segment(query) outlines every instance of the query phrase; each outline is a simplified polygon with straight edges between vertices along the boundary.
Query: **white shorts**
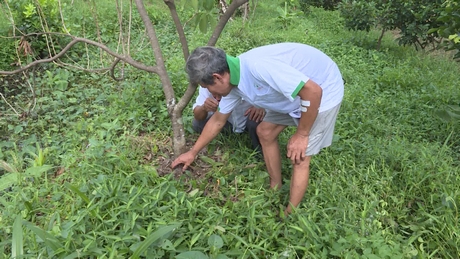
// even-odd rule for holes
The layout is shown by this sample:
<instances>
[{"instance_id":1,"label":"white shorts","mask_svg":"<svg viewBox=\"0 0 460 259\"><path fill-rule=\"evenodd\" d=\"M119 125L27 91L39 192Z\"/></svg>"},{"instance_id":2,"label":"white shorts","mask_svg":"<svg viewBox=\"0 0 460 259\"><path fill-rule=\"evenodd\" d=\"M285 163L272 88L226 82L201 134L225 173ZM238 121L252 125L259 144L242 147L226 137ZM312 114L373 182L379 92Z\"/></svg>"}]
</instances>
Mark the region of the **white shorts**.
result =
<instances>
[{"instance_id":1,"label":"white shorts","mask_svg":"<svg viewBox=\"0 0 460 259\"><path fill-rule=\"evenodd\" d=\"M310 131L309 143L306 152L306 156L310 156L318 154L322 148L329 147L332 143L335 124L337 117L341 104L341 103L328 110L318 113L317 117ZM297 126L299 123L299 119L291 117L289 114L285 114L267 110L266 114L263 121L264 121L280 125L293 126Z\"/></svg>"}]
</instances>

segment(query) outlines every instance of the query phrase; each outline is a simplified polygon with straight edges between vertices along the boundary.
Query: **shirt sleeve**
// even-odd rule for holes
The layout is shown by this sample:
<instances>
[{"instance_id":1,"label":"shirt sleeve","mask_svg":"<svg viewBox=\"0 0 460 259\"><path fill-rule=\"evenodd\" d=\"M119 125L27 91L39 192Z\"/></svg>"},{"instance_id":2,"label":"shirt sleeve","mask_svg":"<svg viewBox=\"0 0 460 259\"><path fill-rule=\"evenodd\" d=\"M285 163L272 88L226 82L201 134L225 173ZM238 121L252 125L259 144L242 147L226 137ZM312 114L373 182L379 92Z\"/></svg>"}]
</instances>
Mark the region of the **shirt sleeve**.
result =
<instances>
[{"instance_id":1,"label":"shirt sleeve","mask_svg":"<svg viewBox=\"0 0 460 259\"><path fill-rule=\"evenodd\" d=\"M252 66L250 66L250 71L255 80L260 84L268 86L272 88L283 95L287 98L292 102L296 97L299 91L310 78L309 77L293 67L287 64L277 60L262 59L254 62Z\"/></svg>"},{"instance_id":2,"label":"shirt sleeve","mask_svg":"<svg viewBox=\"0 0 460 259\"><path fill-rule=\"evenodd\" d=\"M219 103L218 111L221 113L226 114L227 114L233 111L237 105L241 102L242 98L237 92L238 91L236 87L231 90L231 91L227 96L223 97Z\"/></svg>"}]
</instances>

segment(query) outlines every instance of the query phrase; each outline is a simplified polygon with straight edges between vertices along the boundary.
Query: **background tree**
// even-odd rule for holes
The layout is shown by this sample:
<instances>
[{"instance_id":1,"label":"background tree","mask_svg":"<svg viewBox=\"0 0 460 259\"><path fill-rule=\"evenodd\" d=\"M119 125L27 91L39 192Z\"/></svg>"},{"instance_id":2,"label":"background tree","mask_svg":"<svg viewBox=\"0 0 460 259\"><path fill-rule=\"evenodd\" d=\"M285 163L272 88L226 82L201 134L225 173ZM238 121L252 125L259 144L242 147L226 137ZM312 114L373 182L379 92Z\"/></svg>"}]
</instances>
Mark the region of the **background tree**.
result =
<instances>
[{"instance_id":1,"label":"background tree","mask_svg":"<svg viewBox=\"0 0 460 259\"><path fill-rule=\"evenodd\" d=\"M182 112L193 96L197 85L189 85L182 97L178 101L166 67L159 40L152 22L142 0L135 0L135 5L144 25L154 55L155 65L147 65L134 59L130 55L128 41L132 29L128 26L127 35L123 35L123 23L120 19L120 46L121 52L110 49L106 44L102 43L100 36L98 41L73 35L66 30L60 7L60 1L38 1L34 4L30 3L20 6L23 1L15 1L13 6L6 5L10 13L9 19L12 26L11 30L14 38L20 39L17 48L17 55L30 57L25 62L18 58L18 68L8 71L0 71L0 75L15 75L26 71L40 64L52 62L68 67L61 60L74 45L82 43L96 47L113 57L110 66L98 70L110 71L110 75L116 80L123 80L123 76L119 77L115 75L116 68L121 64L128 64L138 69L157 74L160 78L166 100L167 111L171 121L173 133L173 148L175 156L185 150L185 141L184 128L182 120ZM214 0L195 0L190 3L197 9L201 7L202 11L196 17L196 21L202 31L206 31L209 25L216 25L207 44L211 46L215 44L229 19L238 7L248 2L248 0L234 0L228 7L226 11L220 18L217 24L214 14L215 4ZM188 59L189 51L187 40L173 0L163 0L169 9L177 31L182 48L184 60ZM15 17L19 17L11 10L21 10L21 6L25 11L25 20L15 21ZM56 26L51 26L47 22L50 18L55 25L59 20L59 15L62 19L62 29L64 33L58 32ZM29 42L37 42L30 37L43 37L45 41L38 41L43 44L36 48ZM117 8L120 17L122 13L117 1ZM22 27L23 22L34 26ZM37 49L40 54L34 53L33 49ZM93 68L87 71L95 72L97 70ZM44 12L45 8L50 8L49 12ZM95 13L94 17L97 24L97 17ZM34 18L34 21L28 21L29 18Z\"/></svg>"},{"instance_id":2,"label":"background tree","mask_svg":"<svg viewBox=\"0 0 460 259\"><path fill-rule=\"evenodd\" d=\"M445 1L441 8L439 8L440 14L437 18L438 26L431 29L428 33L433 34L437 34L444 38L444 40L441 45L445 50L455 50L457 51L453 58L460 60L460 3L457 1L449 0Z\"/></svg>"},{"instance_id":3,"label":"background tree","mask_svg":"<svg viewBox=\"0 0 460 259\"><path fill-rule=\"evenodd\" d=\"M310 6L321 7L327 10L339 10L345 22L345 27L351 30L359 30L368 31L373 28L378 28L381 32L377 42L376 48L379 49L385 32L392 30L398 30L398 43L402 45L413 45L417 49L424 49L428 46L432 46L434 50L439 47L443 47L447 50L459 49L460 38L459 33L459 5L457 1L447 0L412 0L408 1L386 0L375 0L371 1L357 0L301 0L300 3L304 12L307 13ZM454 57L458 58L459 54Z\"/></svg>"},{"instance_id":4,"label":"background tree","mask_svg":"<svg viewBox=\"0 0 460 259\"><path fill-rule=\"evenodd\" d=\"M377 49L380 49L381 41L386 31L398 29L400 32L398 39L399 44L404 45L413 45L417 48L424 49L428 44L437 43L438 34L428 34L429 29L437 26L436 16L439 16L439 8L443 1L439 0L434 1L424 0L398 1L393 0L377 1L345 0L339 6L342 17L344 17L346 27L353 30L364 30L368 31L372 28L376 27L380 29L381 33L377 43Z\"/></svg>"}]
</instances>

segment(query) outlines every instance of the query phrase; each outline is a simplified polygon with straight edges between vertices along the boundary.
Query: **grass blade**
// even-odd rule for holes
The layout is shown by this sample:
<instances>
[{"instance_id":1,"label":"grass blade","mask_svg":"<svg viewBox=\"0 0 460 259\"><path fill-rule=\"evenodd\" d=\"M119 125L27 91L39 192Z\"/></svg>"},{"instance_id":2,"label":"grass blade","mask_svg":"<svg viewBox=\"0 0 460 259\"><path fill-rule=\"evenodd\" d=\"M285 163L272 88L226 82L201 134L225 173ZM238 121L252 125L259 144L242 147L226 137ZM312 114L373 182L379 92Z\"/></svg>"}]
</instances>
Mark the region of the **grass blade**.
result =
<instances>
[{"instance_id":1,"label":"grass blade","mask_svg":"<svg viewBox=\"0 0 460 259\"><path fill-rule=\"evenodd\" d=\"M134 252L131 258L131 259L135 259L139 258L142 253L146 251L151 244L163 237L180 226L180 225L175 224L175 225L162 226L146 238L137 248Z\"/></svg>"},{"instance_id":2,"label":"grass blade","mask_svg":"<svg viewBox=\"0 0 460 259\"><path fill-rule=\"evenodd\" d=\"M62 248L62 246L58 239L52 235L45 231L39 228L33 224L27 221L23 221L23 224L38 236L40 237L47 246L49 248L54 251L57 251Z\"/></svg>"},{"instance_id":3,"label":"grass blade","mask_svg":"<svg viewBox=\"0 0 460 259\"><path fill-rule=\"evenodd\" d=\"M2 191L8 188L17 182L19 174L20 173L14 172L12 173L7 173L4 175L0 177L0 191Z\"/></svg>"},{"instance_id":4,"label":"grass blade","mask_svg":"<svg viewBox=\"0 0 460 259\"><path fill-rule=\"evenodd\" d=\"M49 165L45 165L41 166L36 166L28 168L24 173L27 176L35 176L35 177L39 176L43 173L53 168L53 166Z\"/></svg>"},{"instance_id":5,"label":"grass blade","mask_svg":"<svg viewBox=\"0 0 460 259\"><path fill-rule=\"evenodd\" d=\"M208 259L209 257L203 253L199 251L186 251L188 252L183 252L177 255L176 258L177 259Z\"/></svg>"},{"instance_id":6,"label":"grass blade","mask_svg":"<svg viewBox=\"0 0 460 259\"><path fill-rule=\"evenodd\" d=\"M80 198L88 204L90 203L90 199L82 192L75 186L72 185L66 182L65 185L68 188L72 191L76 193L76 194L81 197Z\"/></svg>"},{"instance_id":7,"label":"grass blade","mask_svg":"<svg viewBox=\"0 0 460 259\"><path fill-rule=\"evenodd\" d=\"M18 215L15 220L13 225L12 246L12 258L20 258L24 255L23 252L23 236L22 219L20 215Z\"/></svg>"}]
</instances>

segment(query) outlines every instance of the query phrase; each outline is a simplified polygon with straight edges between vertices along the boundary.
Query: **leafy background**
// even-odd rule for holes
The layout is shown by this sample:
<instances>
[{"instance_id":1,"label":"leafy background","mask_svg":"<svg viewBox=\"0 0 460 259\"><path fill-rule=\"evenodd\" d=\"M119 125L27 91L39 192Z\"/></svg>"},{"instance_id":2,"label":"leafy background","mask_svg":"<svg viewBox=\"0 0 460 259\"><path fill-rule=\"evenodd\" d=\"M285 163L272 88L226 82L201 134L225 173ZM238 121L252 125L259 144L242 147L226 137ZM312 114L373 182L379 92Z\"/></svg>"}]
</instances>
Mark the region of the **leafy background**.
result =
<instances>
[{"instance_id":1,"label":"leafy background","mask_svg":"<svg viewBox=\"0 0 460 259\"><path fill-rule=\"evenodd\" d=\"M171 158L170 126L159 78L126 66L124 81L115 82L106 75L64 69L51 64L41 66L25 75L2 77L0 90L21 116L16 116L5 102L0 102L0 258L336 258L459 258L459 209L460 133L456 110L460 102L459 65L441 52L416 51L412 46L399 46L392 34L385 34L378 52L375 47L380 30L348 31L339 12L310 7L308 13L300 13L294 2L258 1L247 22L236 16L228 25L216 45L234 55L264 44L288 41L306 43L321 49L338 63L346 81L345 96L336 127L335 143L312 159L310 186L300 207L286 219L281 212L288 199L291 166L286 158L283 162L284 184L280 192L268 191L268 175L261 159L251 150L248 135L220 136L208 146L192 169L176 179L165 166ZM166 8L161 1L147 2L147 9L156 26L170 75L178 92L185 91L186 79L179 43ZM96 37L96 23L87 3L76 1L64 8L67 28L80 36ZM103 41L116 49L117 25L116 12L111 1L97 1L97 21ZM136 33L131 54L137 59L149 63L154 58L146 41L140 17L132 17ZM189 23L185 27L191 48L205 44L210 32L203 33ZM3 69L17 59L13 53L18 43L2 38ZM97 63L100 55L97 50L79 46L69 53L69 58L84 60L85 54ZM189 140L193 142L198 136L191 131L191 112L189 108L183 113ZM193 15L185 5L179 11L184 20ZM292 128L280 136L281 147L285 146ZM199 169L206 173L196 178Z\"/></svg>"}]
</instances>

